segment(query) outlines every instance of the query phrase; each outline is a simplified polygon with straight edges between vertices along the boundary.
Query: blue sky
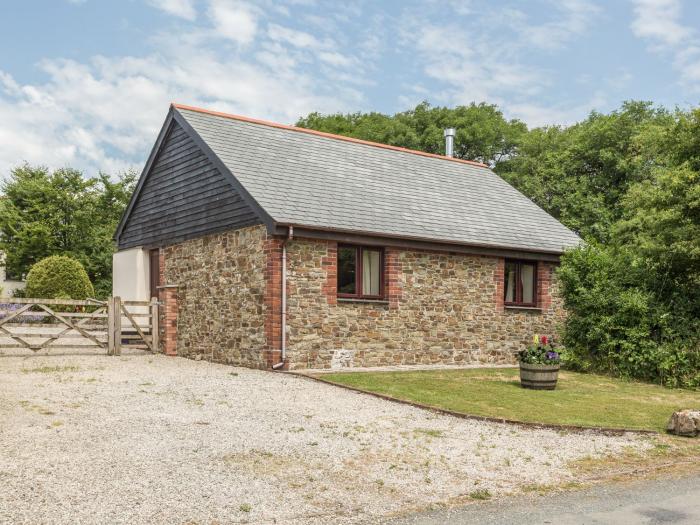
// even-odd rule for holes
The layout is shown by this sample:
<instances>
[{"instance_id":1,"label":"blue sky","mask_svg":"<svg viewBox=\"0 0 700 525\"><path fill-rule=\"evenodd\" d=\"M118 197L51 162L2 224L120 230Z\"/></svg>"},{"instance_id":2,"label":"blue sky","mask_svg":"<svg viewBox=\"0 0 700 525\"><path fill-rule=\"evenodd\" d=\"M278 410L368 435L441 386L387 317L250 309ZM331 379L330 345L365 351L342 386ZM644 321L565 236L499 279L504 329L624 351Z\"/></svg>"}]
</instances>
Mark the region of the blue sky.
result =
<instances>
[{"instance_id":1,"label":"blue sky","mask_svg":"<svg viewBox=\"0 0 700 525\"><path fill-rule=\"evenodd\" d=\"M483 101L498 104L508 117L520 118L531 126L576 123L592 110L609 111L628 99L645 99L671 107L697 105L700 98L700 3L695 0L440 0L369 1L275 0L6 0L0 30L0 177L24 161L56 167L74 166L90 174L141 167L172 100L289 124L311 111L404 111L424 99L436 105L457 105Z\"/></svg>"}]
</instances>

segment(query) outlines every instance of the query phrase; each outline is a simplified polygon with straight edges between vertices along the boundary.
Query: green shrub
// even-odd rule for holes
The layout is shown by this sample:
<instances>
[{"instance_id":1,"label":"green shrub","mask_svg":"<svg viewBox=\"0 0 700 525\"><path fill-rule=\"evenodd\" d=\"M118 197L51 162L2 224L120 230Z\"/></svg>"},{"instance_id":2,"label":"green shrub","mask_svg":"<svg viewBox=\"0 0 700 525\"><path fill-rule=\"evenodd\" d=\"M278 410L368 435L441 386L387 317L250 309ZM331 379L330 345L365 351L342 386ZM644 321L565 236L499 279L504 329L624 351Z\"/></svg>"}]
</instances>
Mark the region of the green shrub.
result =
<instances>
[{"instance_id":1,"label":"green shrub","mask_svg":"<svg viewBox=\"0 0 700 525\"><path fill-rule=\"evenodd\" d=\"M84 268L80 262L67 256L50 256L33 265L27 276L25 294L28 297L55 299L85 299L89 297L94 297L94 288Z\"/></svg>"},{"instance_id":2,"label":"green shrub","mask_svg":"<svg viewBox=\"0 0 700 525\"><path fill-rule=\"evenodd\" d=\"M566 349L563 359L564 365L573 370L602 372L617 376L644 380L669 386L700 387L700 350L695 326L698 321L691 315L685 315L676 303L662 299L655 291L656 277L643 260L624 248L588 246L567 252L564 256L559 272L565 306L568 312L563 339Z\"/></svg>"}]
</instances>

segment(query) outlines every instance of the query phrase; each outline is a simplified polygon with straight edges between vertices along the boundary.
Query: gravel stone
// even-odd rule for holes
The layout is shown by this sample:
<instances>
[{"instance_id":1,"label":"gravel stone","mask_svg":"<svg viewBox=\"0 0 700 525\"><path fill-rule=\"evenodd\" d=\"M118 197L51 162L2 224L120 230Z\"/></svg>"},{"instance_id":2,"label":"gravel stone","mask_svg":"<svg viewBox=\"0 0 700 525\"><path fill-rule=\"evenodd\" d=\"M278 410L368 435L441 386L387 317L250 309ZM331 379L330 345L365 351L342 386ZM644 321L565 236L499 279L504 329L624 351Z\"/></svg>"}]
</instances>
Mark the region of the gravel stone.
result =
<instances>
[{"instance_id":1,"label":"gravel stone","mask_svg":"<svg viewBox=\"0 0 700 525\"><path fill-rule=\"evenodd\" d=\"M390 402L294 376L156 355L102 356L92 355L23 357L0 355L0 523L107 523L375 523L382 517L467 501L470 493L485 488L495 497L514 492L524 485L561 483L576 478L567 465L577 459L624 452L627 447L648 448L648 439L636 435L610 436L520 428L503 424L464 420Z\"/></svg>"}]
</instances>

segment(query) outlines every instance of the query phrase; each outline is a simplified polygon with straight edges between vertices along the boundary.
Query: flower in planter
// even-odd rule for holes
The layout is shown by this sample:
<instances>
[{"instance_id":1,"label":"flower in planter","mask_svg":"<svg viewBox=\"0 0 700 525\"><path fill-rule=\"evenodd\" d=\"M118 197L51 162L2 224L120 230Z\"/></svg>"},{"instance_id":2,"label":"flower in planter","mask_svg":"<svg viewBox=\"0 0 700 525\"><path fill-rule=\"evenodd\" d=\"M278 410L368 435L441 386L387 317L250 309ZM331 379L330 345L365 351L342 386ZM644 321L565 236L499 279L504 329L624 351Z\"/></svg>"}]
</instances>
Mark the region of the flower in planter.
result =
<instances>
[{"instance_id":1,"label":"flower in planter","mask_svg":"<svg viewBox=\"0 0 700 525\"><path fill-rule=\"evenodd\" d=\"M552 365L556 365L560 364L561 358L559 352L556 351L556 346L551 337L535 335L533 338L533 343L524 350L520 351L518 355L520 362L529 364Z\"/></svg>"}]
</instances>

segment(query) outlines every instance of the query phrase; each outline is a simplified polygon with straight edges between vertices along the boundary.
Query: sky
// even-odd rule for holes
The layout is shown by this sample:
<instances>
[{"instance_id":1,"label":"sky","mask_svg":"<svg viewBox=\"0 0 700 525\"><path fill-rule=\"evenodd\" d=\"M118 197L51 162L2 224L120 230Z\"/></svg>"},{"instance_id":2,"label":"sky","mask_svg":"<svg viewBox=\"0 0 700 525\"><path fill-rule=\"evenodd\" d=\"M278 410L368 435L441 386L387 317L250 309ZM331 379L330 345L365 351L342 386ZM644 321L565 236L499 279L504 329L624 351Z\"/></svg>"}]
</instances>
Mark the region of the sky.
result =
<instances>
[{"instance_id":1,"label":"sky","mask_svg":"<svg viewBox=\"0 0 700 525\"><path fill-rule=\"evenodd\" d=\"M75 167L91 177L101 171L114 175L126 169L141 170L172 101L290 124L310 112L403 111L422 101L450 106L482 101L498 105L507 117L521 119L531 127L554 124L569 125L584 118L593 110L608 112L630 99L649 100L671 108L696 106L700 100L700 0L346 0L341 2L317 0L4 0L0 29L0 177L7 177L11 169L26 162L51 168Z\"/></svg>"}]
</instances>

